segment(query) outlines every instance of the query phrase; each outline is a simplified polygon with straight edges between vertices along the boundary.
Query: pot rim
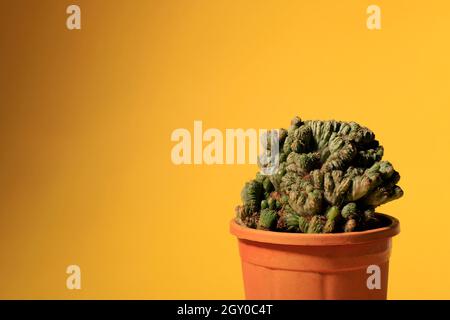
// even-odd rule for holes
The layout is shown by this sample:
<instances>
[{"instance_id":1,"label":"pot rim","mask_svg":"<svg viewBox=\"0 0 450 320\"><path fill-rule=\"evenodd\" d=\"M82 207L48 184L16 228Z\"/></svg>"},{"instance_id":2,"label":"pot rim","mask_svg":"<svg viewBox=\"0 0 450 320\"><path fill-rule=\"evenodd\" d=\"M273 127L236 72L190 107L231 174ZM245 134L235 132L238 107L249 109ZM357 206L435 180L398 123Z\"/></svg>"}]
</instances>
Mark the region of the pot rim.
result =
<instances>
[{"instance_id":1,"label":"pot rim","mask_svg":"<svg viewBox=\"0 0 450 320\"><path fill-rule=\"evenodd\" d=\"M396 235L400 232L400 225L399 220L394 217L385 214L377 213L390 221L389 225L380 228L363 231L350 232L346 233L314 234L294 233L259 230L239 225L233 217L230 223L230 232L239 239L249 240L263 243L289 245L300 246L324 246L347 245L371 242L382 239L390 238Z\"/></svg>"}]
</instances>

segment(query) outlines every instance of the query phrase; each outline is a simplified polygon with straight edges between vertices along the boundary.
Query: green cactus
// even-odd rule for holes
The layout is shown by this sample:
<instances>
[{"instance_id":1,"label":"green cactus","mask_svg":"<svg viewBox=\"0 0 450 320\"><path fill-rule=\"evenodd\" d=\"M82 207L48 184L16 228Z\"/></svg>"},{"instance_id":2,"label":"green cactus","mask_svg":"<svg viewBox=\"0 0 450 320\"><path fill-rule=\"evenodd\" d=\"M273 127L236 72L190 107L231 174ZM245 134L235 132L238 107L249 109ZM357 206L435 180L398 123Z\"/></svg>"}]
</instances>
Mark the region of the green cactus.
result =
<instances>
[{"instance_id":1,"label":"green cactus","mask_svg":"<svg viewBox=\"0 0 450 320\"><path fill-rule=\"evenodd\" d=\"M325 225L323 229L323 233L331 233L336 229L341 217L341 213L338 207L334 206L328 209L326 215L326 220L327 218Z\"/></svg>"},{"instance_id":2,"label":"green cactus","mask_svg":"<svg viewBox=\"0 0 450 320\"><path fill-rule=\"evenodd\" d=\"M276 223L277 219L277 212L273 210L269 209L263 209L265 210L261 210L260 216L257 225L257 229L267 230L271 230Z\"/></svg>"},{"instance_id":3,"label":"green cactus","mask_svg":"<svg viewBox=\"0 0 450 320\"><path fill-rule=\"evenodd\" d=\"M277 224L277 228L278 230L282 230L290 232L299 232L299 215L288 205L286 205L283 209L279 211L279 218Z\"/></svg>"},{"instance_id":4,"label":"green cactus","mask_svg":"<svg viewBox=\"0 0 450 320\"><path fill-rule=\"evenodd\" d=\"M256 180L251 181L247 182L241 192L241 199L244 205L244 210L249 214L259 211L262 198L263 194L263 187L262 183L261 183Z\"/></svg>"},{"instance_id":5,"label":"green cactus","mask_svg":"<svg viewBox=\"0 0 450 320\"><path fill-rule=\"evenodd\" d=\"M260 206L261 210L269 208L268 200L265 199L261 201L261 205Z\"/></svg>"},{"instance_id":6,"label":"green cactus","mask_svg":"<svg viewBox=\"0 0 450 320\"><path fill-rule=\"evenodd\" d=\"M358 215L358 209L356 203L352 202L351 202L347 204L342 208L341 214L343 218L348 219L352 218Z\"/></svg>"},{"instance_id":7,"label":"green cactus","mask_svg":"<svg viewBox=\"0 0 450 320\"><path fill-rule=\"evenodd\" d=\"M309 223L311 219L310 217L303 216L299 216L299 231L303 233L307 233L309 228Z\"/></svg>"},{"instance_id":8,"label":"green cactus","mask_svg":"<svg viewBox=\"0 0 450 320\"><path fill-rule=\"evenodd\" d=\"M308 225L307 233L322 233L325 225L327 221L327 219L325 216L321 215L314 215L309 222L309 227Z\"/></svg>"},{"instance_id":9,"label":"green cactus","mask_svg":"<svg viewBox=\"0 0 450 320\"><path fill-rule=\"evenodd\" d=\"M390 162L382 160L384 150L370 130L354 122L326 121L304 121L296 116L287 130L280 128L275 136L264 135L266 150L269 154L277 149L272 143L279 142L279 166L269 175L258 173L255 179L246 183L241 193L242 203L236 210L236 220L247 227L288 232L322 233L350 232L378 228L384 223L375 212L377 206L399 198L404 194L402 190L397 184L401 177ZM267 162L260 161L260 165Z\"/></svg>"}]
</instances>

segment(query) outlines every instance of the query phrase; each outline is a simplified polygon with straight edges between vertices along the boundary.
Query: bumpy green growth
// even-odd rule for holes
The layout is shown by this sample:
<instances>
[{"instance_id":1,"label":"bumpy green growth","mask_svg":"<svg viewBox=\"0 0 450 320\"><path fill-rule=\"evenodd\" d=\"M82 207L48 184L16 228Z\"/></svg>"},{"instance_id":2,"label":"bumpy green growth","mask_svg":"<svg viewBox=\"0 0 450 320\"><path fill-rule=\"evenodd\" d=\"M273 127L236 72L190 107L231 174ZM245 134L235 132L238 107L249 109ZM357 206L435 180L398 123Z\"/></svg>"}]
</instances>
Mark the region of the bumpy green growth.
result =
<instances>
[{"instance_id":1,"label":"bumpy green growth","mask_svg":"<svg viewBox=\"0 0 450 320\"><path fill-rule=\"evenodd\" d=\"M356 203L352 202L350 202L343 207L342 210L341 214L343 218L348 219L350 219L358 215L358 211Z\"/></svg>"},{"instance_id":2,"label":"bumpy green growth","mask_svg":"<svg viewBox=\"0 0 450 320\"><path fill-rule=\"evenodd\" d=\"M294 117L288 130L280 129L277 137L279 145L279 166L269 175L258 173L255 179L246 183L241 193L242 204L236 208L237 222L252 228L289 232L318 233L351 232L381 227L383 223L375 213L375 207L399 198L403 195L403 191L397 184L401 177L389 161L382 161L383 148L376 139L372 131L354 122L324 121L303 121L298 117ZM262 157L269 155L273 152L273 141L270 136L265 136L266 153ZM260 161L264 166L267 161Z\"/></svg>"},{"instance_id":3,"label":"bumpy green growth","mask_svg":"<svg viewBox=\"0 0 450 320\"><path fill-rule=\"evenodd\" d=\"M269 209L265 209L261 211L259 220L257 226L258 229L269 230L273 227L276 222L277 218L277 214L276 211Z\"/></svg>"},{"instance_id":4,"label":"bumpy green growth","mask_svg":"<svg viewBox=\"0 0 450 320\"><path fill-rule=\"evenodd\" d=\"M316 215L311 218L311 219L308 226L307 233L322 233L327 220L326 216Z\"/></svg>"},{"instance_id":5,"label":"bumpy green growth","mask_svg":"<svg viewBox=\"0 0 450 320\"><path fill-rule=\"evenodd\" d=\"M326 219L327 219L324 227L323 230L324 233L331 233L336 229L337 223L339 223L341 215L341 213L338 207L334 206L331 206L327 211L326 215Z\"/></svg>"}]
</instances>

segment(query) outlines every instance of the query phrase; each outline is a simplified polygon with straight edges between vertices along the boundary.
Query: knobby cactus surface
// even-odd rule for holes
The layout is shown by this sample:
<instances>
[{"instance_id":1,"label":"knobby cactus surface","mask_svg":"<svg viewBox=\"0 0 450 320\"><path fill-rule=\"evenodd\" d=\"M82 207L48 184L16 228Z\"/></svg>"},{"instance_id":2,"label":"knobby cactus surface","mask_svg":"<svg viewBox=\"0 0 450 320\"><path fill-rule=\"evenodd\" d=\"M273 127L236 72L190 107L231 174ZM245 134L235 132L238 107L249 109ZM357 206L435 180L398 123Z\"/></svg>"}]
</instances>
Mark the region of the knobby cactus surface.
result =
<instances>
[{"instance_id":1,"label":"knobby cactus surface","mask_svg":"<svg viewBox=\"0 0 450 320\"><path fill-rule=\"evenodd\" d=\"M279 150L279 163L272 175L257 174L254 179L246 183L241 193L242 204L236 207L236 221L248 227L265 230L306 233L330 233L360 231L376 228L383 226L383 220L374 212L377 206L399 198L403 195L403 191L397 184L401 177L389 161L383 161L383 148L376 139L372 131L354 122L326 121L303 121L296 116L291 122L289 129L280 129L275 136L278 142L278 148L271 148L271 139L267 139L266 149L260 157L270 157L273 149ZM259 163L267 165L267 160Z\"/></svg>"}]
</instances>

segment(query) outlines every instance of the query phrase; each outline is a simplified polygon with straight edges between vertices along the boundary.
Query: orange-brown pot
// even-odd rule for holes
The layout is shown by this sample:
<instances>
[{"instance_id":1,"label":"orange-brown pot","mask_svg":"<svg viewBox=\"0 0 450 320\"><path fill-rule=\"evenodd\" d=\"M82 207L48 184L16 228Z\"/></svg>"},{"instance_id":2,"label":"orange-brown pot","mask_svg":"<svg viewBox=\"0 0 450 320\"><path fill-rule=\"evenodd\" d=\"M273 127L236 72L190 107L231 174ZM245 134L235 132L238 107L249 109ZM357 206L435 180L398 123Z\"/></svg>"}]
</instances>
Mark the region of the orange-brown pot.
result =
<instances>
[{"instance_id":1,"label":"orange-brown pot","mask_svg":"<svg viewBox=\"0 0 450 320\"><path fill-rule=\"evenodd\" d=\"M326 234L304 234L264 231L244 227L231 220L230 231L238 238L239 248L241 258L246 298L251 299L386 299L388 282L388 269L392 237L399 233L399 220L387 215L380 215L390 221L386 227L366 231L346 233Z\"/></svg>"}]
</instances>

